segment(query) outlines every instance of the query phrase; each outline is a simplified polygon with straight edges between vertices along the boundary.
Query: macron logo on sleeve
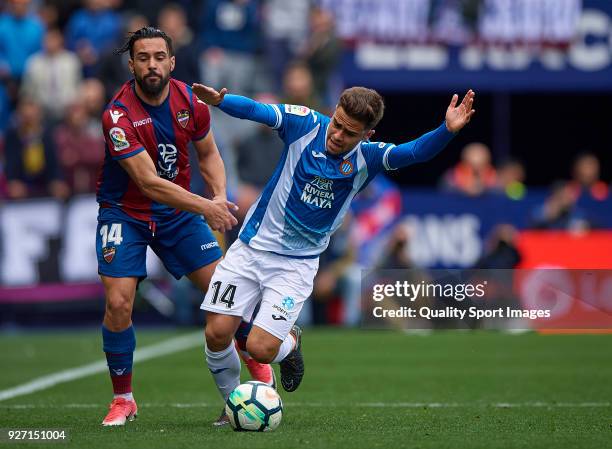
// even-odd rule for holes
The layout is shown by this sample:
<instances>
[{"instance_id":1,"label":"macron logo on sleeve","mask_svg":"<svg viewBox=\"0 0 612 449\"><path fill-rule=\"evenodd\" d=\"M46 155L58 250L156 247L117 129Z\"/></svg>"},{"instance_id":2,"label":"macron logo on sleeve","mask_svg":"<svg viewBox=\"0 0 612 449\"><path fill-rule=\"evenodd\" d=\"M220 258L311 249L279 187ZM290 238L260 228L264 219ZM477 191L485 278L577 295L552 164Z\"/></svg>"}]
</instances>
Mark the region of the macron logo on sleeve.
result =
<instances>
[{"instance_id":1,"label":"macron logo on sleeve","mask_svg":"<svg viewBox=\"0 0 612 449\"><path fill-rule=\"evenodd\" d=\"M122 117L124 115L123 113L118 111L111 110L109 111L113 124L117 124L121 116Z\"/></svg>"}]
</instances>

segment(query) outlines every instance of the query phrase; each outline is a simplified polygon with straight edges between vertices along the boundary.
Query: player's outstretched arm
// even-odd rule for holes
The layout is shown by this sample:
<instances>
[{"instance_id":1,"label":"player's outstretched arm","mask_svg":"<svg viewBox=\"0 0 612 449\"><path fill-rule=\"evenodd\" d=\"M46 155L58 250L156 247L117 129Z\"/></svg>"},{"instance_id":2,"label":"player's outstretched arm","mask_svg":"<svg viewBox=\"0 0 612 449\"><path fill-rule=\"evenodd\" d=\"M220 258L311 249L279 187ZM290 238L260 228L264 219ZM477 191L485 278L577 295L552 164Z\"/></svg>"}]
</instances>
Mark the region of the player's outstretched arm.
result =
<instances>
[{"instance_id":1,"label":"player's outstretched arm","mask_svg":"<svg viewBox=\"0 0 612 449\"><path fill-rule=\"evenodd\" d=\"M137 185L143 194L154 201L167 205L171 207L205 216L212 229L217 231L224 232L237 224L237 220L229 211L236 206L223 198L216 198L212 201L192 193L173 183L157 176L155 165L146 151L142 151L136 155L119 160L120 165L124 168L131 178Z\"/></svg>"},{"instance_id":2,"label":"player's outstretched arm","mask_svg":"<svg viewBox=\"0 0 612 449\"><path fill-rule=\"evenodd\" d=\"M227 198L226 189L226 184L225 167L214 138L212 130L210 130L204 138L198 141L193 141L198 159L199 170L208 186L212 192L214 198ZM237 206L229 203L233 205L235 210L237 210Z\"/></svg>"},{"instance_id":3,"label":"player's outstretched arm","mask_svg":"<svg viewBox=\"0 0 612 449\"><path fill-rule=\"evenodd\" d=\"M383 162L386 169L395 169L405 167L415 163L424 162L431 159L441 151L452 139L471 119L475 112L472 108L475 96L475 93L470 89L464 97L461 103L457 107L458 95L454 94L447 109L444 123L436 129L429 132L412 141L397 146L392 148L384 155Z\"/></svg>"},{"instance_id":4,"label":"player's outstretched arm","mask_svg":"<svg viewBox=\"0 0 612 449\"><path fill-rule=\"evenodd\" d=\"M219 92L211 87L196 83L192 85L192 89L199 99L209 105L216 106L226 113L236 118L252 120L273 127L279 122L280 116L280 111L275 110L275 106L264 104L243 96L227 94L227 89L223 88Z\"/></svg>"}]
</instances>

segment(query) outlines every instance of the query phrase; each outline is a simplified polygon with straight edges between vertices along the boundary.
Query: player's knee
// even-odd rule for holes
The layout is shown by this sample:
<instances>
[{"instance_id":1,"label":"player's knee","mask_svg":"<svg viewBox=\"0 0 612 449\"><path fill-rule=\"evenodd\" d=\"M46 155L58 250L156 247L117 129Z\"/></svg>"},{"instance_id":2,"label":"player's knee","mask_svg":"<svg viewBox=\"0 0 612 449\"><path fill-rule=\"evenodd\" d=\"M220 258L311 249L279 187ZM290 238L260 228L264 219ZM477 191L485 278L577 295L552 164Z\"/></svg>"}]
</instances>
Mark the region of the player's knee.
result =
<instances>
[{"instance_id":1,"label":"player's knee","mask_svg":"<svg viewBox=\"0 0 612 449\"><path fill-rule=\"evenodd\" d=\"M247 339L247 350L250 356L258 362L261 363L271 363L274 359L279 349L278 345L272 344L261 340Z\"/></svg>"},{"instance_id":2,"label":"player's knee","mask_svg":"<svg viewBox=\"0 0 612 449\"><path fill-rule=\"evenodd\" d=\"M232 336L231 332L227 332L223 329L213 325L208 324L205 329L205 335L206 343L208 348L214 351L220 351L226 348L232 341Z\"/></svg>"},{"instance_id":3,"label":"player's knee","mask_svg":"<svg viewBox=\"0 0 612 449\"><path fill-rule=\"evenodd\" d=\"M112 294L107 297L106 304L106 312L109 317L112 321L119 320L129 320L131 316L132 308L132 303L131 299L123 295L118 294L112 295Z\"/></svg>"}]
</instances>

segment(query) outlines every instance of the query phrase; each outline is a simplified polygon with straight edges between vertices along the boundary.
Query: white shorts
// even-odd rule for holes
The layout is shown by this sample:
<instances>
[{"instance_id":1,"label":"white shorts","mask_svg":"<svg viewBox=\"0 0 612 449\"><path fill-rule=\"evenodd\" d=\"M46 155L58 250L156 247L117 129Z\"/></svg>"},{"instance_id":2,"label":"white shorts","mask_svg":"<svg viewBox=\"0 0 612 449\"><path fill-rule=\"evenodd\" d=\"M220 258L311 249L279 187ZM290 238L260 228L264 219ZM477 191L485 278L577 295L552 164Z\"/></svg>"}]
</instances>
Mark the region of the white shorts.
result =
<instances>
[{"instance_id":1,"label":"white shorts","mask_svg":"<svg viewBox=\"0 0 612 449\"><path fill-rule=\"evenodd\" d=\"M204 300L200 308L204 310L226 315L239 316L245 321L250 322L257 304L262 303L253 323L281 340L285 339L298 317L304 302L311 294L313 287L313 281L318 269L319 258L303 259L286 257L270 252L253 249L242 241L238 240L232 244L223 260L217 265Z\"/></svg>"}]
</instances>

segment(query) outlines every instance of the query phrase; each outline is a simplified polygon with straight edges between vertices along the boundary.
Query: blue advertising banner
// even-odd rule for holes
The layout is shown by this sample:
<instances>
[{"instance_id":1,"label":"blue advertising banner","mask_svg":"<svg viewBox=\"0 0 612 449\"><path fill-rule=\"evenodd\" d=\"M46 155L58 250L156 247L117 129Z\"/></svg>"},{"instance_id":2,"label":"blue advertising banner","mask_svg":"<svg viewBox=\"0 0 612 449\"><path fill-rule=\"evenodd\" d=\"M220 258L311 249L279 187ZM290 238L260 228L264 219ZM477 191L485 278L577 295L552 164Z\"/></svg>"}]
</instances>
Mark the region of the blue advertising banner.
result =
<instances>
[{"instance_id":1,"label":"blue advertising banner","mask_svg":"<svg viewBox=\"0 0 612 449\"><path fill-rule=\"evenodd\" d=\"M513 200L503 195L490 194L474 197L428 190L406 189L401 192L401 210L395 216L393 221L360 240L359 251L359 262L364 266L372 266L373 261L380 260L388 249L388 243L398 226L403 227L405 234L409 236L406 250L411 262L420 267L439 268L472 268L488 250L488 244L504 224L518 231L532 229L567 230L584 233L588 229L612 229L612 198L601 201L583 195L571 209L562 214L558 220L551 220L547 225L542 222L544 204L551 204L549 191L532 189L522 200ZM361 214L357 212L357 229L359 229Z\"/></svg>"},{"instance_id":2,"label":"blue advertising banner","mask_svg":"<svg viewBox=\"0 0 612 449\"><path fill-rule=\"evenodd\" d=\"M342 75L347 85L365 85L382 90L440 90L473 88L482 91L612 91L612 0L457 0L449 3L436 0L337 0L327 5L336 17L338 33L348 46L342 61ZM454 5L453 9L441 10L439 4Z\"/></svg>"}]
</instances>

